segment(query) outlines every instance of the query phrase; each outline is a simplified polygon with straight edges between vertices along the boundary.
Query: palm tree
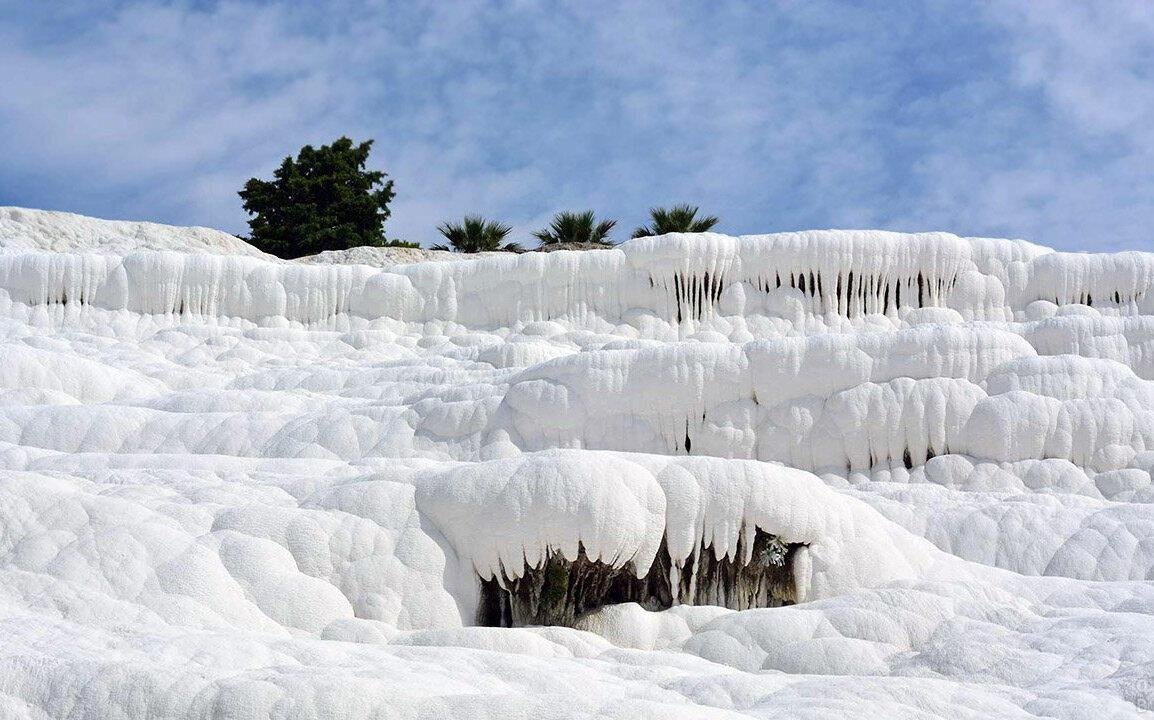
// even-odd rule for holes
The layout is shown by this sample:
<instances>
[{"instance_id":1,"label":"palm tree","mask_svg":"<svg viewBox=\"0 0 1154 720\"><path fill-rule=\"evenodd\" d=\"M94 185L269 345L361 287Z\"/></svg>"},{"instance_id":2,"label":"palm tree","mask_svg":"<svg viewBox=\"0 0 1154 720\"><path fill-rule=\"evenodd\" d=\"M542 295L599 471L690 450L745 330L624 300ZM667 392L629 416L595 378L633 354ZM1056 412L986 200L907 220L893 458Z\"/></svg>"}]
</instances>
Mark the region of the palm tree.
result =
<instances>
[{"instance_id":1,"label":"palm tree","mask_svg":"<svg viewBox=\"0 0 1154 720\"><path fill-rule=\"evenodd\" d=\"M504 238L513 230L510 225L494 221L487 221L482 216L466 215L461 223L443 223L437 230L448 240L448 245L435 245L432 250L450 250L466 253L475 253L485 251L504 251L519 252L523 249L515 242L504 243Z\"/></svg>"},{"instance_id":2,"label":"palm tree","mask_svg":"<svg viewBox=\"0 0 1154 720\"><path fill-rule=\"evenodd\" d=\"M561 212L556 214L548 228L537 231L533 235L546 245L566 243L585 243L609 246L614 245L608 236L616 224L616 220L604 220L596 223L593 210L581 212Z\"/></svg>"},{"instance_id":3,"label":"palm tree","mask_svg":"<svg viewBox=\"0 0 1154 720\"><path fill-rule=\"evenodd\" d=\"M650 210L652 222L647 226L637 228L632 234L632 238L662 235L669 233L699 233L708 231L719 222L719 218L715 216L707 216L697 219L698 207L685 204L681 204L668 209L655 207Z\"/></svg>"}]
</instances>

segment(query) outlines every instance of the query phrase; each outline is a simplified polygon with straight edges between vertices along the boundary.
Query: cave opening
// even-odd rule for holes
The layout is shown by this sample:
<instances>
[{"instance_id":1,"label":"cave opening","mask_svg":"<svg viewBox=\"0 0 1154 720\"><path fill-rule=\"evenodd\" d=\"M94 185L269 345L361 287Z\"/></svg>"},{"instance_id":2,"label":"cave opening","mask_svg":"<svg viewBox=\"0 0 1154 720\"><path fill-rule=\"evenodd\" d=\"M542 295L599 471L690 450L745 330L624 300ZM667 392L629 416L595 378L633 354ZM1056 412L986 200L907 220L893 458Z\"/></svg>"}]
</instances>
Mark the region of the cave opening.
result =
<instances>
[{"instance_id":1,"label":"cave opening","mask_svg":"<svg viewBox=\"0 0 1154 720\"><path fill-rule=\"evenodd\" d=\"M717 559L712 547L700 548L679 569L674 568L664 537L652 567L639 579L631 562L619 567L588 558L582 545L575 561L568 561L559 550L551 550L538 568L525 567L523 575L515 579L505 577L482 580L476 623L483 626L512 627L551 625L573 626L579 617L606 605L634 602L651 611L666 610L675 604L716 605L736 610L789 605L796 601L796 591L790 570L793 553L802 545L783 542L780 538L757 529L749 562L745 562L744 539L740 539L733 560L726 556Z\"/></svg>"}]
</instances>

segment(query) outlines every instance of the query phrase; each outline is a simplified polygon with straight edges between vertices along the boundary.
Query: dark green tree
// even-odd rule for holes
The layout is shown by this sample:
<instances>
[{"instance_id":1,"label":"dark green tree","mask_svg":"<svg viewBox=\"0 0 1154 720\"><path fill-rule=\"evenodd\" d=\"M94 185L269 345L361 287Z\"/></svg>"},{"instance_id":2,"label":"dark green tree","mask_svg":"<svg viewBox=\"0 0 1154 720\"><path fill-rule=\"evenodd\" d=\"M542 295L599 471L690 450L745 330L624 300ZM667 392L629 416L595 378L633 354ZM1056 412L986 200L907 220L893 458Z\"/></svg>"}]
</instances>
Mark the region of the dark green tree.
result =
<instances>
[{"instance_id":1,"label":"dark green tree","mask_svg":"<svg viewBox=\"0 0 1154 720\"><path fill-rule=\"evenodd\" d=\"M505 243L505 239L512 229L510 225L494 221L488 221L480 216L466 215L461 223L444 223L437 229L448 242L448 245L436 245L433 249L450 250L466 253L475 253L485 251L501 251L520 252L523 248L518 244L513 242Z\"/></svg>"},{"instance_id":2,"label":"dark green tree","mask_svg":"<svg viewBox=\"0 0 1154 720\"><path fill-rule=\"evenodd\" d=\"M373 140L355 144L347 137L342 137L330 144L315 148L310 145L303 146L296 158L286 157L270 181L251 178L239 193L244 202L244 208L250 215L251 243L263 251L285 258L294 258L330 250L346 249L358 246L381 246L387 244L382 225L390 214L388 203L394 198L393 183L384 172L365 170Z\"/></svg>"},{"instance_id":3,"label":"dark green tree","mask_svg":"<svg viewBox=\"0 0 1154 720\"><path fill-rule=\"evenodd\" d=\"M616 224L616 220L604 220L596 223L594 211L590 210L582 212L561 212L556 214L548 228L534 232L533 235L546 245L566 243L583 243L609 246L614 245L608 236Z\"/></svg>"},{"instance_id":4,"label":"dark green tree","mask_svg":"<svg viewBox=\"0 0 1154 720\"><path fill-rule=\"evenodd\" d=\"M719 222L719 218L715 216L695 217L700 209L696 206L681 204L668 209L664 208L650 208L651 222L648 226L639 227L632 233L632 238L662 235L669 233L699 233L708 231Z\"/></svg>"}]
</instances>

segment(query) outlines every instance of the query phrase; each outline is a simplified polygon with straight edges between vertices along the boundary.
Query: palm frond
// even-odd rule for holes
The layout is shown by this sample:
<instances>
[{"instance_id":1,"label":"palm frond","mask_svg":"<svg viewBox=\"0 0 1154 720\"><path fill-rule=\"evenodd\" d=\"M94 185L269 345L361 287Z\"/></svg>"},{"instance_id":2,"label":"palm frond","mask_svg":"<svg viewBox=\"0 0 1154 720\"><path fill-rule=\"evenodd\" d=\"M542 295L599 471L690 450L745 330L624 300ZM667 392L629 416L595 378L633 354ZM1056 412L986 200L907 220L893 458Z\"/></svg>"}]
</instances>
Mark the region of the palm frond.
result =
<instances>
[{"instance_id":1,"label":"palm frond","mask_svg":"<svg viewBox=\"0 0 1154 720\"><path fill-rule=\"evenodd\" d=\"M445 223L438 227L438 231L445 237L454 251L469 253L501 250L504 239L512 230L512 226L496 221L490 221L478 215L466 215L460 223Z\"/></svg>"},{"instance_id":2,"label":"palm frond","mask_svg":"<svg viewBox=\"0 0 1154 720\"><path fill-rule=\"evenodd\" d=\"M556 214L547 228L534 232L533 235L544 244L575 243L587 243L609 245L613 243L607 237L616 224L615 220L604 220L596 223L595 213L591 210L579 212L561 212Z\"/></svg>"},{"instance_id":3,"label":"palm frond","mask_svg":"<svg viewBox=\"0 0 1154 720\"><path fill-rule=\"evenodd\" d=\"M616 224L616 220L606 220L597 224L590 236L589 242L601 244L612 244L608 237L610 233Z\"/></svg>"},{"instance_id":4,"label":"palm frond","mask_svg":"<svg viewBox=\"0 0 1154 720\"><path fill-rule=\"evenodd\" d=\"M633 238L674 233L695 233L706 232L719 222L719 218L715 216L696 217L700 207L684 204L680 204L667 209L656 207L650 209L651 222L648 226L637 228L633 233Z\"/></svg>"}]
</instances>

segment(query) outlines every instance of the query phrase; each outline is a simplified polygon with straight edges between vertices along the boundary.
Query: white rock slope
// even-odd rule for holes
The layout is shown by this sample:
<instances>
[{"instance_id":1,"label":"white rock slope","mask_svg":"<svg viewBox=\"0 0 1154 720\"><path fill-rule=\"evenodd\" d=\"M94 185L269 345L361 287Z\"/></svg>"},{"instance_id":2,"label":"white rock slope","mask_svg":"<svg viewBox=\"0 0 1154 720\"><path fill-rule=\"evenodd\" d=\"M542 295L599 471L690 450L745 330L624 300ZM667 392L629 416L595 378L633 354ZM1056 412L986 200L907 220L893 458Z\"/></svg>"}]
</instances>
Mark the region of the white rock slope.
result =
<instances>
[{"instance_id":1,"label":"white rock slope","mask_svg":"<svg viewBox=\"0 0 1154 720\"><path fill-rule=\"evenodd\" d=\"M714 234L639 239L612 251L566 252L383 266L275 262L224 234L3 208L0 226L0 717L199 717L1123 718L1154 717L1154 255L1064 254L1019 241L845 230L733 238ZM577 627L481 627L535 609Z\"/></svg>"}]
</instances>

